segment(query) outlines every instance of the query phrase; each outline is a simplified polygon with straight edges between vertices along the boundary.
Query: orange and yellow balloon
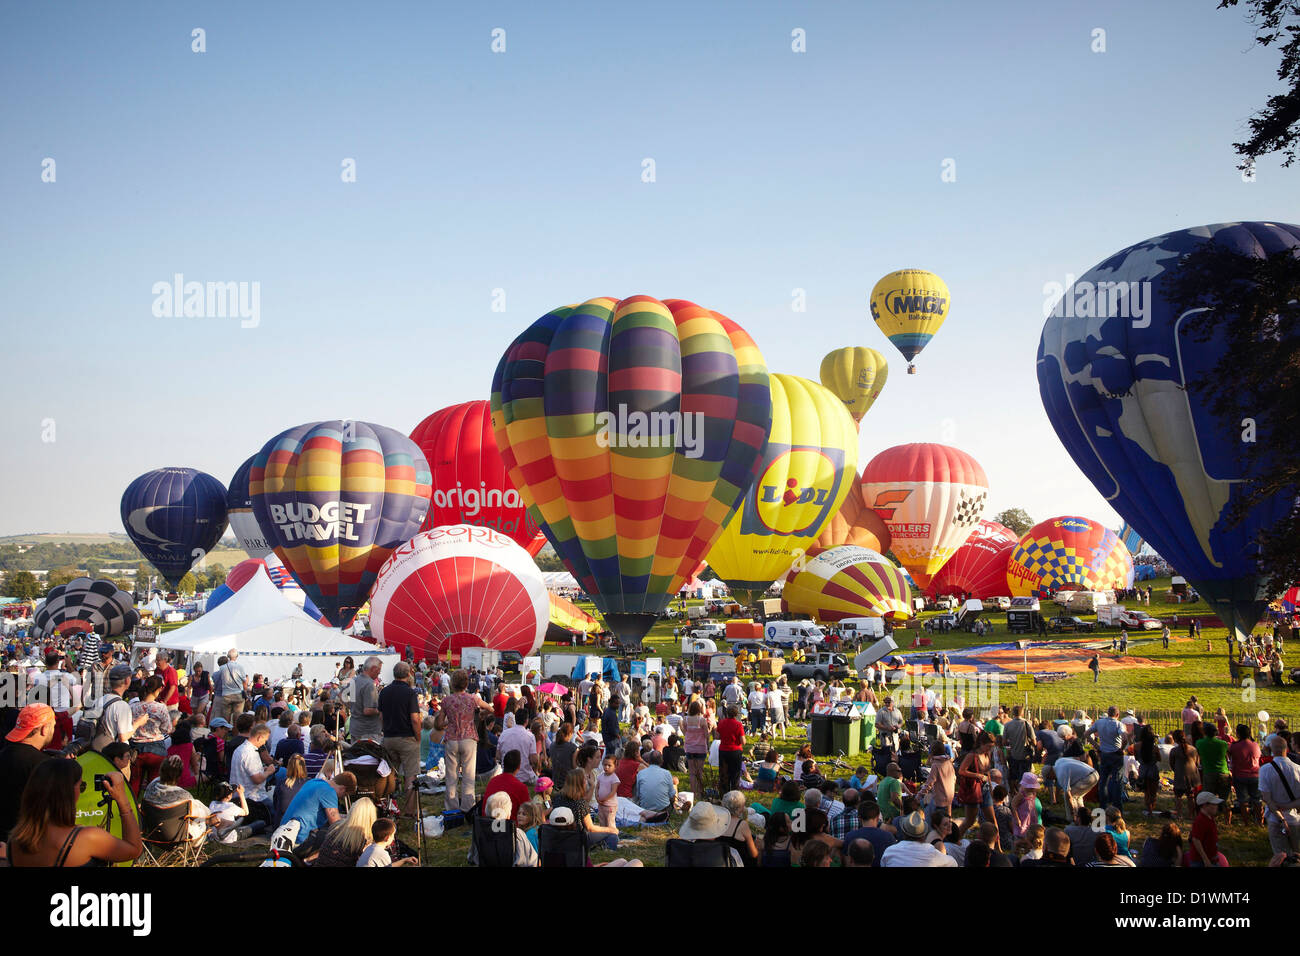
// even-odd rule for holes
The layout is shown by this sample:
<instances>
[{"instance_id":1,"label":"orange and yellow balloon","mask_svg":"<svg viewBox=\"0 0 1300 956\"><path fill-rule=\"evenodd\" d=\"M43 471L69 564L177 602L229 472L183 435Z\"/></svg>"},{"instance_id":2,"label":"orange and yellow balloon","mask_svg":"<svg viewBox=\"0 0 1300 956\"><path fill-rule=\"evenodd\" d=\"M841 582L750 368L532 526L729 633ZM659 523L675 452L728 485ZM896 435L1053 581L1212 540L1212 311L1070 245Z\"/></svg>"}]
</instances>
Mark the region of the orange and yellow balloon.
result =
<instances>
[{"instance_id":1,"label":"orange and yellow balloon","mask_svg":"<svg viewBox=\"0 0 1300 956\"><path fill-rule=\"evenodd\" d=\"M819 622L832 622L852 617L873 616L890 616L899 621L912 615L910 587L902 570L878 552L854 546L842 546L824 551L815 551L789 576L781 597L789 612L813 615Z\"/></svg>"}]
</instances>

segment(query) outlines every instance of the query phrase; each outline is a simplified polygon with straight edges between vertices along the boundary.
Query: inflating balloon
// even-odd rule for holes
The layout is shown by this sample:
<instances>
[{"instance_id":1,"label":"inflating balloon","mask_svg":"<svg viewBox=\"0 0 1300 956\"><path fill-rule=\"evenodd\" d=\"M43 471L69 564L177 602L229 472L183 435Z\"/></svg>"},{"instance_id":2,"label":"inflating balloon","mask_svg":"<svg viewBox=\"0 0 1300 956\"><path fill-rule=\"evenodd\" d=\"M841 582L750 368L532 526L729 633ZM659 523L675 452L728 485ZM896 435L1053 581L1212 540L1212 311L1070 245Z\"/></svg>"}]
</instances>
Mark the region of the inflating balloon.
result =
<instances>
[{"instance_id":1,"label":"inflating balloon","mask_svg":"<svg viewBox=\"0 0 1300 956\"><path fill-rule=\"evenodd\" d=\"M394 551L380 571L371 602L370 625L375 640L404 654L409 647L416 659L459 657L464 647L484 647L530 655L540 648L550 620L551 604L539 569L523 548L507 536L482 526L456 525L423 531Z\"/></svg>"},{"instance_id":2,"label":"inflating balloon","mask_svg":"<svg viewBox=\"0 0 1300 956\"><path fill-rule=\"evenodd\" d=\"M887 554L891 547L891 537L886 523L866 504L859 478L855 477L840 509L830 520L816 540L817 546L826 549L848 544L862 547Z\"/></svg>"},{"instance_id":3,"label":"inflating balloon","mask_svg":"<svg viewBox=\"0 0 1300 956\"><path fill-rule=\"evenodd\" d=\"M93 632L103 637L110 637L125 633L135 627L139 620L138 612L133 607L132 595L119 589L111 581L81 577L51 589L33 615L33 624L38 633L44 637Z\"/></svg>"},{"instance_id":4,"label":"inflating balloon","mask_svg":"<svg viewBox=\"0 0 1300 956\"><path fill-rule=\"evenodd\" d=\"M688 302L638 296L620 301L605 297L554 310L516 337L498 364L492 387L493 425L509 476L562 560L623 644L637 645L718 536L722 525L754 482L772 418L768 373L760 352L744 330L724 316Z\"/></svg>"},{"instance_id":5,"label":"inflating balloon","mask_svg":"<svg viewBox=\"0 0 1300 956\"><path fill-rule=\"evenodd\" d=\"M237 470L228 487L226 501L229 524L241 548L253 558L262 558L271 553L271 545L261 530L253 511L251 496L249 492L249 475L254 460L251 456Z\"/></svg>"},{"instance_id":6,"label":"inflating balloon","mask_svg":"<svg viewBox=\"0 0 1300 956\"><path fill-rule=\"evenodd\" d=\"M1241 421L1221 419L1211 411L1205 391L1186 387L1215 370L1225 342L1218 332L1204 342L1185 333L1184 316L1166 294L1180 270L1180 258L1212 240L1219 248L1259 258L1286 250L1300 254L1300 226L1266 222L1241 222L1203 226L1158 236L1124 249L1093 268L1073 285L1044 325L1037 362L1040 393L1048 416L1071 457L1109 503L1153 548L1185 577L1241 637L1248 633L1262 614L1268 595L1261 593L1256 541L1291 510L1294 496L1281 490L1234 522L1226 520L1241 481L1259 472L1257 457L1269 450L1242 440ZM1223 315L1217 325L1226 328L1234 316ZM1260 362L1269 361L1261 346Z\"/></svg>"},{"instance_id":7,"label":"inflating balloon","mask_svg":"<svg viewBox=\"0 0 1300 956\"><path fill-rule=\"evenodd\" d=\"M1006 569L1006 580L1012 596L1030 596L1045 598L1064 588L1083 590L1107 590L1132 586L1134 572L1131 555L1116 533L1098 522L1080 516L1064 516L1041 521L1022 536L1012 551Z\"/></svg>"},{"instance_id":8,"label":"inflating balloon","mask_svg":"<svg viewBox=\"0 0 1300 956\"><path fill-rule=\"evenodd\" d=\"M926 590L930 596L950 595L977 598L1006 595L1008 561L1019 539L1013 531L994 521L982 520L971 535L934 576Z\"/></svg>"},{"instance_id":9,"label":"inflating balloon","mask_svg":"<svg viewBox=\"0 0 1300 956\"><path fill-rule=\"evenodd\" d=\"M546 637L548 642L557 643L572 639L574 635L598 633L601 629L598 622L572 602L552 592L548 592L550 606L549 621Z\"/></svg>"},{"instance_id":10,"label":"inflating balloon","mask_svg":"<svg viewBox=\"0 0 1300 956\"><path fill-rule=\"evenodd\" d=\"M848 347L831 352L823 358L820 369L821 383L830 390L843 402L855 421L859 423L878 397L886 382L888 375L888 366L883 356L874 349L863 347Z\"/></svg>"},{"instance_id":11,"label":"inflating balloon","mask_svg":"<svg viewBox=\"0 0 1300 956\"><path fill-rule=\"evenodd\" d=\"M854 546L843 546L824 551L810 550L809 557L790 573L782 593L783 604L789 612L812 615L820 622L834 622L847 618L869 616L890 616L899 621L912 615L911 593L902 570L878 552Z\"/></svg>"},{"instance_id":12,"label":"inflating balloon","mask_svg":"<svg viewBox=\"0 0 1300 956\"><path fill-rule=\"evenodd\" d=\"M728 521L707 555L707 563L743 603L752 603L807 550L841 507L856 476L858 435L846 407L827 388L807 379L785 374L771 374L772 425L756 483Z\"/></svg>"},{"instance_id":13,"label":"inflating balloon","mask_svg":"<svg viewBox=\"0 0 1300 956\"><path fill-rule=\"evenodd\" d=\"M926 589L932 578L979 525L986 504L988 489L984 470L970 455L956 448L937 444L920 443L896 446L880 453L865 466L861 480L865 501L889 527L892 551L920 589Z\"/></svg>"},{"instance_id":14,"label":"inflating balloon","mask_svg":"<svg viewBox=\"0 0 1300 956\"><path fill-rule=\"evenodd\" d=\"M889 274L877 282L871 295L870 306L873 319L898 350L910 363L926 346L944 323L950 308L950 293L942 279L931 272L917 269L903 269ZM909 364L908 373L913 374L916 366Z\"/></svg>"},{"instance_id":15,"label":"inflating balloon","mask_svg":"<svg viewBox=\"0 0 1300 956\"><path fill-rule=\"evenodd\" d=\"M234 566L228 573L224 582L212 590L206 598L205 613L213 611L244 586L256 573L265 573L286 598L313 620L328 626L328 621L273 553L265 559L249 559Z\"/></svg>"},{"instance_id":16,"label":"inflating balloon","mask_svg":"<svg viewBox=\"0 0 1300 956\"><path fill-rule=\"evenodd\" d=\"M226 490L219 480L206 473L185 467L167 467L151 471L135 479L122 495L120 511L122 522L133 543L173 588L177 587L185 574L217 544L227 528Z\"/></svg>"},{"instance_id":17,"label":"inflating balloon","mask_svg":"<svg viewBox=\"0 0 1300 956\"><path fill-rule=\"evenodd\" d=\"M491 528L507 535L535 556L546 541L528 513L522 497L510 481L498 450L492 424L490 403L484 399L454 405L435 412L419 423L410 435L423 452L431 470L432 488L430 508L421 531L442 525L466 524Z\"/></svg>"},{"instance_id":18,"label":"inflating balloon","mask_svg":"<svg viewBox=\"0 0 1300 956\"><path fill-rule=\"evenodd\" d=\"M305 424L286 431L268 441L255 457L249 481L254 511L277 555L333 627L347 627L369 596L379 569L395 548L416 534L427 512L430 495L430 472L424 456L414 442L392 428L361 422L336 420Z\"/></svg>"}]
</instances>

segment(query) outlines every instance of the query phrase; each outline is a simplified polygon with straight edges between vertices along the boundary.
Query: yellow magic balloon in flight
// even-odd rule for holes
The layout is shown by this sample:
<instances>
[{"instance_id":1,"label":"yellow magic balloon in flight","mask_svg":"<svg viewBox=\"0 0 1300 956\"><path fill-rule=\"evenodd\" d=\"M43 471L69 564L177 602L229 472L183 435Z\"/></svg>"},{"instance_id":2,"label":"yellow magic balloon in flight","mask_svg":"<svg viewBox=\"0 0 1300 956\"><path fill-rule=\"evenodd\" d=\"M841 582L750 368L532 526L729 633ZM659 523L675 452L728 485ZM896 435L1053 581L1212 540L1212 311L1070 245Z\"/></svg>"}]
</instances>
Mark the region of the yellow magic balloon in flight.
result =
<instances>
[{"instance_id":1,"label":"yellow magic balloon in flight","mask_svg":"<svg viewBox=\"0 0 1300 956\"><path fill-rule=\"evenodd\" d=\"M878 326L909 362L925 347L947 318L951 302L949 290L941 278L926 270L904 269L890 273L876 283L871 296L870 305L872 316ZM915 366L909 363L908 374L914 373Z\"/></svg>"},{"instance_id":2,"label":"yellow magic balloon in flight","mask_svg":"<svg viewBox=\"0 0 1300 956\"><path fill-rule=\"evenodd\" d=\"M833 351L825 356L820 366L820 376L822 384L829 389L843 402L855 421L859 423L882 391L888 376L888 365L883 356L876 350L864 347L848 347Z\"/></svg>"},{"instance_id":3,"label":"yellow magic balloon in flight","mask_svg":"<svg viewBox=\"0 0 1300 956\"><path fill-rule=\"evenodd\" d=\"M814 545L818 535L841 507L856 477L858 437L854 422L842 402L829 389L805 378L775 373L771 375L772 423L757 480L728 521L707 555L706 562L744 602L751 603L788 569L796 558Z\"/></svg>"}]
</instances>

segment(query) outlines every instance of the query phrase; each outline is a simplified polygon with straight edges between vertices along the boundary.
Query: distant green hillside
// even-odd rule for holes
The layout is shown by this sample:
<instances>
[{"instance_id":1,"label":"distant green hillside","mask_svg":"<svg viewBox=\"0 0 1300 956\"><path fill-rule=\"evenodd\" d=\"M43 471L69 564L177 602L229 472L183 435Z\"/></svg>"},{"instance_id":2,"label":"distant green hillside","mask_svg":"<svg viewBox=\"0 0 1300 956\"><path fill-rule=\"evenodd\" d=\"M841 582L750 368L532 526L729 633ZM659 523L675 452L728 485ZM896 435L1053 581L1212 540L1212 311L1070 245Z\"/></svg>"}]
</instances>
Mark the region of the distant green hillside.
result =
<instances>
[{"instance_id":1,"label":"distant green hillside","mask_svg":"<svg viewBox=\"0 0 1300 956\"><path fill-rule=\"evenodd\" d=\"M124 533L63 533L59 534L31 534L0 537L0 571L15 570L45 570L69 566L84 568L88 566L118 568L135 568L139 563L149 563ZM220 564L228 569L249 556L241 549L224 547L224 542L209 554L208 563Z\"/></svg>"}]
</instances>

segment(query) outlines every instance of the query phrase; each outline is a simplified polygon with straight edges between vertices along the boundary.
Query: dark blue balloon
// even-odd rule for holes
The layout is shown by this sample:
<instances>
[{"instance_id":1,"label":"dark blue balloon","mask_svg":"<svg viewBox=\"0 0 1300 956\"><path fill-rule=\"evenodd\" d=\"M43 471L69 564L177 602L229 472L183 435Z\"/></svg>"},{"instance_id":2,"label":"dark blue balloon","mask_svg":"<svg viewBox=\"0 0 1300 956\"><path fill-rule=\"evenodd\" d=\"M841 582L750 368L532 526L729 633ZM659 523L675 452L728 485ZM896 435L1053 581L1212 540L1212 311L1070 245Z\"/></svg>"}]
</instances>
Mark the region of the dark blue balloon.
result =
<instances>
[{"instance_id":1,"label":"dark blue balloon","mask_svg":"<svg viewBox=\"0 0 1300 956\"><path fill-rule=\"evenodd\" d=\"M1075 282L1044 326L1036 361L1042 401L1055 430L1074 461L1123 518L1210 602L1226 623L1244 635L1258 622L1267 601L1257 563L1259 534L1275 525L1291 510L1292 500L1282 494L1252 509L1242 522L1230 527L1226 519L1241 480L1260 474L1270 452L1267 441L1244 442L1242 425L1215 417L1202 393L1185 387L1214 368L1225 346L1219 334L1202 343L1185 332L1186 319L1166 297L1170 277L1177 273L1180 258L1212 239L1221 248L1260 258L1287 249L1300 255L1300 226L1261 222L1215 224L1171 233L1138 243L1106 259ZM1220 328L1234 318L1222 316Z\"/></svg>"},{"instance_id":2,"label":"dark blue balloon","mask_svg":"<svg viewBox=\"0 0 1300 956\"><path fill-rule=\"evenodd\" d=\"M128 486L121 500L121 517L128 536L174 589L189 570L217 544L227 528L226 489L217 478L191 468L166 467L141 475Z\"/></svg>"}]
</instances>

